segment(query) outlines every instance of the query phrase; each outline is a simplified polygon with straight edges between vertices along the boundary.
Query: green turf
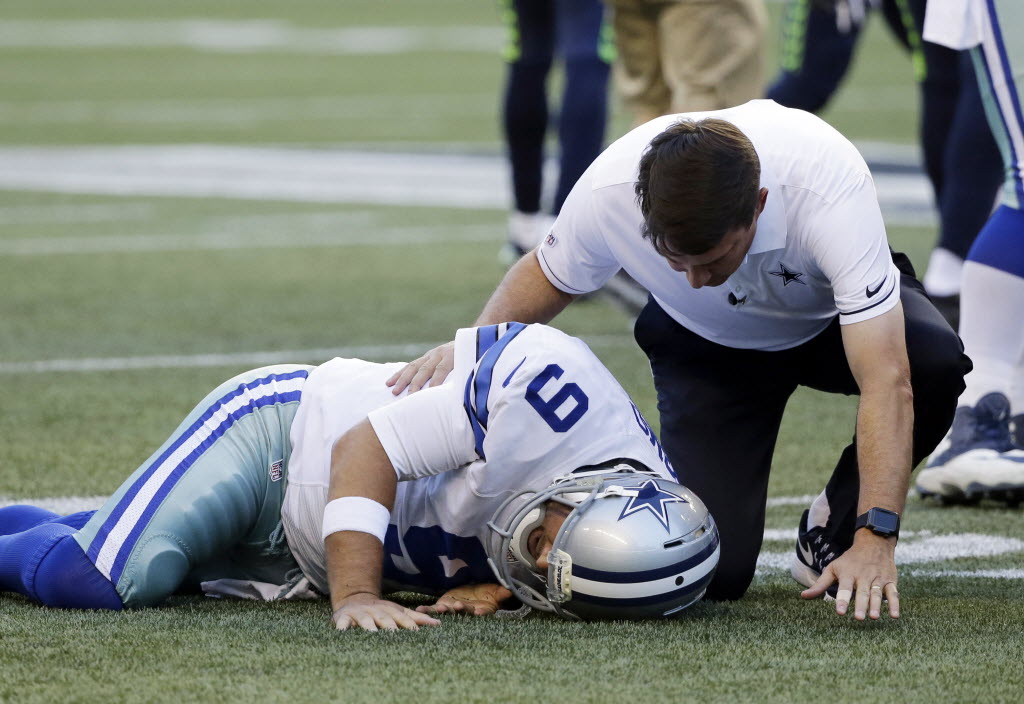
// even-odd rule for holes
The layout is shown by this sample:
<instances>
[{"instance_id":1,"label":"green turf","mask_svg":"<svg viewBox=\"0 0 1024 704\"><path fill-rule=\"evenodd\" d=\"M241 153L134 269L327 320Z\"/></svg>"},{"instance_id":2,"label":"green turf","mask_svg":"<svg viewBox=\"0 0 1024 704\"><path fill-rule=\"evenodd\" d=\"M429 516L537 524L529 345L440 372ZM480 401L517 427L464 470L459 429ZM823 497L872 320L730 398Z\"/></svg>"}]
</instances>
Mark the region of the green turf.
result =
<instances>
[{"instance_id":1,"label":"green turf","mask_svg":"<svg viewBox=\"0 0 1024 704\"><path fill-rule=\"evenodd\" d=\"M836 617L823 602L803 603L784 571L764 569L743 601L725 605L700 604L673 623L578 625L538 616L515 622L446 618L443 628L411 634L331 633L324 603L264 605L180 597L164 608L128 614L69 613L40 609L7 594L0 598L0 702L102 701L342 701L346 702L639 701L1019 701L1024 593L1020 580L934 576L937 570L1019 570L1021 549L991 555L938 553L902 568L903 619L863 625ZM81 196L0 191L0 245L93 242L100 238L172 239L323 234L349 235L431 225L440 238L405 246L373 244L310 247L0 256L0 497L103 496L147 456L213 386L250 365L95 372L4 371L6 365L44 360L295 350L441 341L472 320L502 272L494 256L504 228L504 212L201 199ZM503 72L498 42L477 52L422 51L395 55L330 56L298 52L209 52L179 48L0 48L0 142L3 146L143 143L340 144L380 150L499 151L498 96ZM473 0L268 2L4 0L4 20L280 20L295 28L412 27L499 28L498 3ZM825 117L854 139L914 143L917 99L909 60L875 17L851 75ZM794 395L783 424L769 490L773 499L818 493L852 430L856 401L803 390ZM587 339L652 422L658 419L647 361L631 341L628 317L603 301L574 305L557 322ZM990 506L943 508L913 499L906 515L904 547L963 533L1024 542L1022 512ZM768 508L766 555L785 555L803 505L789 503ZM935 234L930 228L891 228L892 243L923 265ZM442 242L445 228L493 228L493 242ZM629 118L616 106L609 137L621 133Z\"/></svg>"}]
</instances>

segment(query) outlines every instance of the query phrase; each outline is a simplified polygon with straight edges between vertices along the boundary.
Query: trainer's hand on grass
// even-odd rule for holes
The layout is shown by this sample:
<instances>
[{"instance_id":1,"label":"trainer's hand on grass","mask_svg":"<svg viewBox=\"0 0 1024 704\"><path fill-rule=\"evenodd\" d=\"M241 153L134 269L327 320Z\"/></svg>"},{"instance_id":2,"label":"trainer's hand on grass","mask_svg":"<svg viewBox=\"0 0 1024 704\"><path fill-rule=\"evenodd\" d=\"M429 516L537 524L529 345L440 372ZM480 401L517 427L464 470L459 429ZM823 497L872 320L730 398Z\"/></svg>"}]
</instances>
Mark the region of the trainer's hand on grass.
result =
<instances>
[{"instance_id":1,"label":"trainer's hand on grass","mask_svg":"<svg viewBox=\"0 0 1024 704\"><path fill-rule=\"evenodd\" d=\"M465 585L450 590L440 597L434 605L425 605L417 607L416 611L429 614L437 614L457 613L475 616L486 616L493 615L500 607L502 603L512 597L512 592L497 584L487 584Z\"/></svg>"},{"instance_id":2,"label":"trainer's hand on grass","mask_svg":"<svg viewBox=\"0 0 1024 704\"><path fill-rule=\"evenodd\" d=\"M800 594L804 599L818 598L834 583L839 583L836 598L836 611L840 616L847 613L851 601L854 597L854 618L862 622L867 616L876 621L881 615L883 598L888 601L889 614L893 618L899 618L900 608L897 586L897 574L894 558L896 539L878 536L866 530L857 531L852 547L826 567L815 584Z\"/></svg>"},{"instance_id":3,"label":"trainer's hand on grass","mask_svg":"<svg viewBox=\"0 0 1024 704\"><path fill-rule=\"evenodd\" d=\"M332 622L337 630L346 630L350 628L360 628L367 631L387 630L391 631L403 629L416 631L421 626L439 626L441 621L424 614L404 607L396 603L381 599L372 594L360 592L344 599L332 615Z\"/></svg>"},{"instance_id":4,"label":"trainer's hand on grass","mask_svg":"<svg viewBox=\"0 0 1024 704\"><path fill-rule=\"evenodd\" d=\"M454 367L454 342L449 342L431 350L419 358L409 363L401 370L387 380L386 385L392 388L392 394L398 395L408 388L410 394L426 387L441 385Z\"/></svg>"}]
</instances>

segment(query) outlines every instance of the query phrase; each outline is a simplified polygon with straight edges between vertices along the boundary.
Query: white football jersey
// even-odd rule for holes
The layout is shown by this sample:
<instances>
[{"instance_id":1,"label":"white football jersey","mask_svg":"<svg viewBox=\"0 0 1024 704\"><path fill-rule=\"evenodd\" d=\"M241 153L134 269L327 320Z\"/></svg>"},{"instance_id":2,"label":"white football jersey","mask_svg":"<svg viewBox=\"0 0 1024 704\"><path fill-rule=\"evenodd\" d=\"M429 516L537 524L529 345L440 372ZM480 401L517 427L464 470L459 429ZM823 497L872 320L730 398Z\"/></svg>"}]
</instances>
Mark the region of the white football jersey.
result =
<instances>
[{"instance_id":1,"label":"white football jersey","mask_svg":"<svg viewBox=\"0 0 1024 704\"><path fill-rule=\"evenodd\" d=\"M621 458L637 461L664 477L675 480L675 475L656 437L628 395L583 342L547 326L511 323L457 331L454 370L444 385L396 398L383 383L400 365L378 365L358 360L334 359L310 374L291 433L293 446L283 515L290 545L306 575L320 590L327 591L325 563L320 527L329 479L331 450L336 439L367 415L401 480L385 541L384 577L387 586L437 594L460 584L496 581L485 560L486 525L504 499L521 489L544 489L553 479L583 467Z\"/></svg>"}]
</instances>

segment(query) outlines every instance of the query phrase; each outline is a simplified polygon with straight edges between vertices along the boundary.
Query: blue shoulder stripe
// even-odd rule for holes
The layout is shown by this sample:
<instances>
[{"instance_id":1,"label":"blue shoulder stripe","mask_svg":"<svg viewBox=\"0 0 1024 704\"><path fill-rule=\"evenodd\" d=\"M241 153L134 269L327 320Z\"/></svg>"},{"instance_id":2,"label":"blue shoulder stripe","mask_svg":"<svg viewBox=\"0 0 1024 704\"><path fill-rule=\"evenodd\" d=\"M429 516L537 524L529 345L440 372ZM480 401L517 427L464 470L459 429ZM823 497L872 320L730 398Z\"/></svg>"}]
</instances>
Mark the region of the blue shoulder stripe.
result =
<instances>
[{"instance_id":1,"label":"blue shoulder stripe","mask_svg":"<svg viewBox=\"0 0 1024 704\"><path fill-rule=\"evenodd\" d=\"M479 361L486 353L498 340L500 336L499 325L494 325L484 326L477 329L476 352L475 361Z\"/></svg>"}]
</instances>

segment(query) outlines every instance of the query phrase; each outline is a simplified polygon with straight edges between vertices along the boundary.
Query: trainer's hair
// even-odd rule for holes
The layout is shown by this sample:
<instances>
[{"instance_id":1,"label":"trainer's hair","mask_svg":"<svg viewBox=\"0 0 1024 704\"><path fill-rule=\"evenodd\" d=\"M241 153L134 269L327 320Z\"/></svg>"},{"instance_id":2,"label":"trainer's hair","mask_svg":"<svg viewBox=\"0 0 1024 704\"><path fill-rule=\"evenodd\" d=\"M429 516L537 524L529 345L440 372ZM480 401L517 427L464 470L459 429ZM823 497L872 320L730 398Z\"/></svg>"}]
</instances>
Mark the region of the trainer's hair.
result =
<instances>
[{"instance_id":1,"label":"trainer's hair","mask_svg":"<svg viewBox=\"0 0 1024 704\"><path fill-rule=\"evenodd\" d=\"M717 245L728 231L752 224L759 199L760 175L759 159L750 141L737 127L721 119L706 118L698 121L687 119L677 122L654 138L641 158L635 192L644 220L642 233L661 256L702 254Z\"/></svg>"}]
</instances>

